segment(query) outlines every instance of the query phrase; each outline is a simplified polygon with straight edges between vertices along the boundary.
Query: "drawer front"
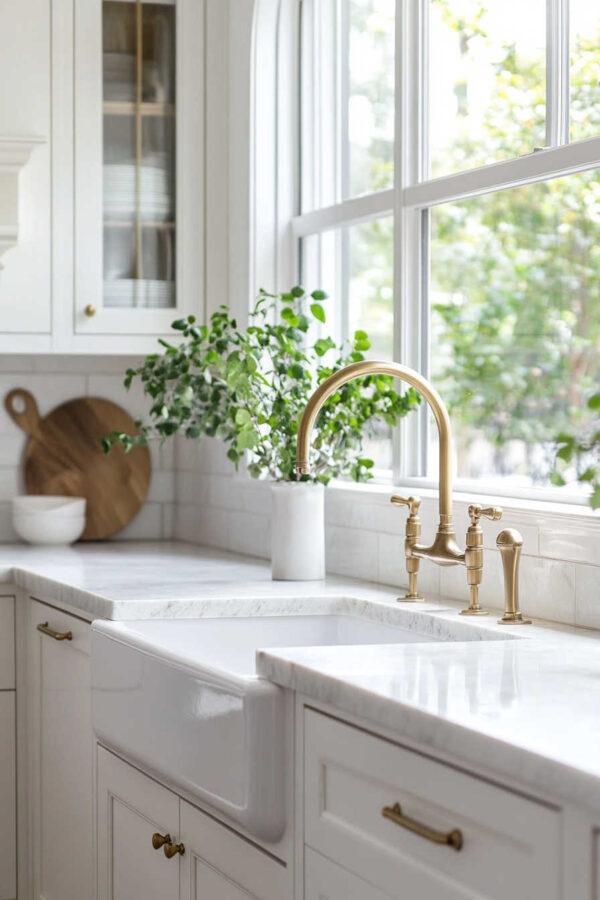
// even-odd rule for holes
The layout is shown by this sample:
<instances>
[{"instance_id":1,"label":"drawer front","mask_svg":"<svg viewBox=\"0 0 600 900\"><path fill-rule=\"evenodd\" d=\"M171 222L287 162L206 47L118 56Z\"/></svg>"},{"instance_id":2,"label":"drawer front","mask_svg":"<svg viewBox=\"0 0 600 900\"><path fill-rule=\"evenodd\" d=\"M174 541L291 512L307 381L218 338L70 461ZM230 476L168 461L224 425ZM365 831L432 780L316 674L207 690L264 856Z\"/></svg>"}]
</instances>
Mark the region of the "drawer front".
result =
<instances>
[{"instance_id":1,"label":"drawer front","mask_svg":"<svg viewBox=\"0 0 600 900\"><path fill-rule=\"evenodd\" d=\"M473 895L500 900L538 896L548 899L559 897L561 838L560 812L475 778L307 708L305 712L305 843L395 897L425 900L472 900ZM401 815L425 827L426 834L417 833L383 816L382 810L400 803ZM458 851L452 845L433 842L432 838L460 830L463 844Z\"/></svg>"},{"instance_id":2,"label":"drawer front","mask_svg":"<svg viewBox=\"0 0 600 900\"><path fill-rule=\"evenodd\" d=\"M0 596L0 690L9 690L15 688L15 645L14 605L15 601L13 596Z\"/></svg>"},{"instance_id":3,"label":"drawer front","mask_svg":"<svg viewBox=\"0 0 600 900\"><path fill-rule=\"evenodd\" d=\"M306 846L304 863L305 879L305 887L304 900L390 900L388 895L307 847Z\"/></svg>"}]
</instances>

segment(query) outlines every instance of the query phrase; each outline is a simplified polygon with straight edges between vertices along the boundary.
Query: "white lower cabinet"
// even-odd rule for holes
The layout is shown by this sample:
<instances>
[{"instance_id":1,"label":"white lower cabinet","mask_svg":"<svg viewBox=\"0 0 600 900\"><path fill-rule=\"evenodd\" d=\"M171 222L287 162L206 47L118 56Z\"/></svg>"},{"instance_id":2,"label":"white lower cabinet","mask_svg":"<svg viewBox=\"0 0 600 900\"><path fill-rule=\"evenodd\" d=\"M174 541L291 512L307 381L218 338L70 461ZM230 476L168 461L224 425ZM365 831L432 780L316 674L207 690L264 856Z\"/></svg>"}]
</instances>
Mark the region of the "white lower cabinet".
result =
<instances>
[{"instance_id":1,"label":"white lower cabinet","mask_svg":"<svg viewBox=\"0 0 600 900\"><path fill-rule=\"evenodd\" d=\"M508 897L558 899L561 894L562 817L559 810L504 789L308 708L304 717L304 790L305 844L380 889L384 895L401 900L471 900L475 897L502 900ZM322 898L318 891L308 897Z\"/></svg>"},{"instance_id":2,"label":"white lower cabinet","mask_svg":"<svg viewBox=\"0 0 600 900\"><path fill-rule=\"evenodd\" d=\"M254 845L111 753L103 747L98 748L98 900L285 900L289 893L287 868ZM155 849L152 841L156 835L181 849L170 858L166 857L164 844Z\"/></svg>"},{"instance_id":3,"label":"white lower cabinet","mask_svg":"<svg viewBox=\"0 0 600 900\"><path fill-rule=\"evenodd\" d=\"M33 600L30 607L29 676L29 699L31 714L30 736L32 808L33 896L45 900L87 900L94 896L93 809L93 737L91 721L90 664L90 628L89 623Z\"/></svg>"},{"instance_id":4,"label":"white lower cabinet","mask_svg":"<svg viewBox=\"0 0 600 900\"><path fill-rule=\"evenodd\" d=\"M304 858L304 881L305 885L304 900L390 900L389 895L385 894L362 879L344 869L307 847L306 846Z\"/></svg>"},{"instance_id":5,"label":"white lower cabinet","mask_svg":"<svg viewBox=\"0 0 600 900\"><path fill-rule=\"evenodd\" d=\"M0 690L0 900L15 900L17 894L16 875L16 773L15 692L11 690Z\"/></svg>"}]
</instances>

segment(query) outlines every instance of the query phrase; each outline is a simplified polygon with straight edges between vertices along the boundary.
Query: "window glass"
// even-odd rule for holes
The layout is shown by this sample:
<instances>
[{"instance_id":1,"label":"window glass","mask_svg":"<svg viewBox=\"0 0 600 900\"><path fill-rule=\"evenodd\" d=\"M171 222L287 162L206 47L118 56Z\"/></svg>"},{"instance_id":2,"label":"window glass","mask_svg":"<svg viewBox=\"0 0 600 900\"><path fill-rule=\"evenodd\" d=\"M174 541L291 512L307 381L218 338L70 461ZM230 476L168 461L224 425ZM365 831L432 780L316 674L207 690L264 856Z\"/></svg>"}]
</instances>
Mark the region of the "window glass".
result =
<instances>
[{"instance_id":1,"label":"window glass","mask_svg":"<svg viewBox=\"0 0 600 900\"><path fill-rule=\"evenodd\" d=\"M503 478L505 487L546 486L553 463L555 438L562 431L584 432L598 426L584 401L600 383L600 170L440 206L431 210L431 376L449 406L456 436L459 476L469 478Z\"/></svg>"},{"instance_id":2,"label":"window glass","mask_svg":"<svg viewBox=\"0 0 600 900\"><path fill-rule=\"evenodd\" d=\"M575 141L600 135L600 7L589 0L570 0L570 59L571 63L570 76L570 138Z\"/></svg>"},{"instance_id":3,"label":"window glass","mask_svg":"<svg viewBox=\"0 0 600 900\"><path fill-rule=\"evenodd\" d=\"M326 325L321 327L321 335L330 334L339 340L342 336L350 340L358 329L367 332L372 345L365 355L370 358L392 359L393 355L393 220L390 216L366 223L311 236L303 241L303 282L307 288L321 287L330 295L326 306L328 317ZM383 423L376 423L376 436L365 441L366 454L374 459L379 469L390 469L392 465L392 447L391 430Z\"/></svg>"},{"instance_id":4,"label":"window glass","mask_svg":"<svg viewBox=\"0 0 600 900\"><path fill-rule=\"evenodd\" d=\"M395 0L346 0L348 55L348 87L347 130L345 148L344 196L353 196L393 187L394 123L394 16Z\"/></svg>"},{"instance_id":5,"label":"window glass","mask_svg":"<svg viewBox=\"0 0 600 900\"><path fill-rule=\"evenodd\" d=\"M530 153L536 147L545 146L546 98L546 31L545 0L429 0L429 151L431 175L435 177Z\"/></svg>"}]
</instances>

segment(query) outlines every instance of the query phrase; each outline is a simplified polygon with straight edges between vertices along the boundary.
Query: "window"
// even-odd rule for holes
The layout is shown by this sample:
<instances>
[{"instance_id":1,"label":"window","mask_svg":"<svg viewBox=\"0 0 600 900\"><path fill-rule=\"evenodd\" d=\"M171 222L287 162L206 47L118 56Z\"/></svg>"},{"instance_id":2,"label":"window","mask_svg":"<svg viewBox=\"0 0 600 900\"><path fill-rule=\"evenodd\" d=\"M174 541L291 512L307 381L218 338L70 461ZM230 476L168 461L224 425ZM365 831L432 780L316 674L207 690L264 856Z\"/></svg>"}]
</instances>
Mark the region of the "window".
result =
<instances>
[{"instance_id":1,"label":"window","mask_svg":"<svg viewBox=\"0 0 600 900\"><path fill-rule=\"evenodd\" d=\"M344 337L360 327L370 332L373 356L396 359L423 372L434 382L448 405L454 426L459 488L570 501L580 498L573 484L558 489L550 484L555 438L560 431L594 427L584 401L600 384L600 13L585 0L325 0L301 0L301 210L292 223L304 282L325 287L332 296L330 327ZM397 441L383 430L373 448L379 468L403 481L435 482L437 435L425 410L403 422Z\"/></svg>"}]
</instances>

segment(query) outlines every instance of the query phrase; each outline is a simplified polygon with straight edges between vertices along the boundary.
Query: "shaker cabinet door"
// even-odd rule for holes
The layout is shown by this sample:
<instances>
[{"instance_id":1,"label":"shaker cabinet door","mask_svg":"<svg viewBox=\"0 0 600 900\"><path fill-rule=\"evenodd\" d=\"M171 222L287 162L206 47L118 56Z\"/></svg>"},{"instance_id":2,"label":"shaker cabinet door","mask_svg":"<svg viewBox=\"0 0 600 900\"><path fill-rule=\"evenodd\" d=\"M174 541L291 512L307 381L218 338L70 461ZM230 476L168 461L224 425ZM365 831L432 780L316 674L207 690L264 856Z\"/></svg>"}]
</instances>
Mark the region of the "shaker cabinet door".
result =
<instances>
[{"instance_id":1,"label":"shaker cabinet door","mask_svg":"<svg viewBox=\"0 0 600 900\"><path fill-rule=\"evenodd\" d=\"M143 338L168 333L172 321L186 315L201 313L202 256L203 36L203 0L143 0L139 3L89 0L75 16L75 295L74 332L79 338L104 335L115 342L127 335Z\"/></svg>"},{"instance_id":2,"label":"shaker cabinet door","mask_svg":"<svg viewBox=\"0 0 600 900\"><path fill-rule=\"evenodd\" d=\"M15 713L15 691L0 691L0 900L14 900L16 896L16 762Z\"/></svg>"},{"instance_id":3,"label":"shaker cabinet door","mask_svg":"<svg viewBox=\"0 0 600 900\"><path fill-rule=\"evenodd\" d=\"M174 794L103 748L98 746L98 900L179 900L179 854L167 859L162 842L169 837L174 843L178 841L179 819L179 800ZM160 840L153 842L155 834Z\"/></svg>"},{"instance_id":4,"label":"shaker cabinet door","mask_svg":"<svg viewBox=\"0 0 600 900\"><path fill-rule=\"evenodd\" d=\"M30 633L30 703L32 715L32 761L34 896L50 900L80 900L93 896L94 882L93 824L92 802L93 790L93 738L91 720L90 679L90 627L88 623L36 601L32 601ZM70 633L71 639L59 639Z\"/></svg>"},{"instance_id":5,"label":"shaker cabinet door","mask_svg":"<svg viewBox=\"0 0 600 900\"><path fill-rule=\"evenodd\" d=\"M181 858L182 875L180 900L266 900L292 900L290 877L287 868L263 851L190 804L182 800L180 815L180 838L185 847L185 854Z\"/></svg>"}]
</instances>

